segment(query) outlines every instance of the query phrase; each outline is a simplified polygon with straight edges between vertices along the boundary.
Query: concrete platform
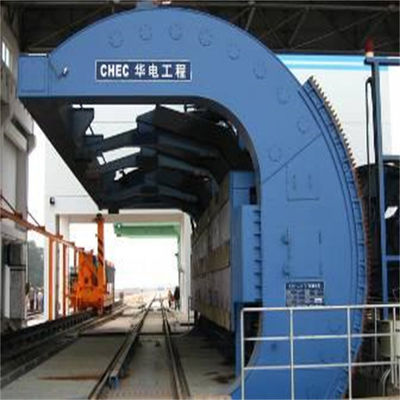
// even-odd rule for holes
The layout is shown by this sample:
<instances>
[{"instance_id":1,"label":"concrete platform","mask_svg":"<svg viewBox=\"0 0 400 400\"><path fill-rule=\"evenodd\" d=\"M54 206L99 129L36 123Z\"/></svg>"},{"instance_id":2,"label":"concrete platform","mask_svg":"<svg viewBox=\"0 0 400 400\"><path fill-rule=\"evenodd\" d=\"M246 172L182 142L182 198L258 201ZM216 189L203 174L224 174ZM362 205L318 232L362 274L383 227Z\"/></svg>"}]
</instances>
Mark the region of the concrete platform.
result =
<instances>
[{"instance_id":1,"label":"concrete platform","mask_svg":"<svg viewBox=\"0 0 400 400\"><path fill-rule=\"evenodd\" d=\"M189 324L188 317L187 313L183 313L180 311L171 309L167 309L167 316L171 330L172 334L183 334L187 333L191 331L193 327Z\"/></svg>"},{"instance_id":2,"label":"concrete platform","mask_svg":"<svg viewBox=\"0 0 400 400\"><path fill-rule=\"evenodd\" d=\"M92 328L85 331L82 335L86 336L93 335L98 335L121 334L126 334L139 320L143 314L140 310L132 307L129 307L120 315L114 319L100 325Z\"/></svg>"},{"instance_id":3,"label":"concrete platform","mask_svg":"<svg viewBox=\"0 0 400 400\"><path fill-rule=\"evenodd\" d=\"M149 311L143 326L138 340L134 347L132 359L128 366L126 376L122 379L120 379L118 387L104 392L101 398L120 399L173 399L173 393L169 355L167 348L163 331L162 314L156 305L153 309Z\"/></svg>"},{"instance_id":4,"label":"concrete platform","mask_svg":"<svg viewBox=\"0 0 400 400\"><path fill-rule=\"evenodd\" d=\"M164 337L160 335L141 335L139 341L135 347L133 358L128 368L126 377L120 380L119 388L106 392L102 398L117 399L173 399L172 384L169 358Z\"/></svg>"},{"instance_id":5,"label":"concrete platform","mask_svg":"<svg viewBox=\"0 0 400 400\"><path fill-rule=\"evenodd\" d=\"M114 319L85 331L76 341L66 348L2 389L1 394L1 399L66 399L87 398L89 394L106 369L125 339L125 335L143 314L137 308L129 307L120 315Z\"/></svg>"},{"instance_id":6,"label":"concrete platform","mask_svg":"<svg viewBox=\"0 0 400 400\"><path fill-rule=\"evenodd\" d=\"M42 323L46 322L46 319L43 314L38 314L33 316L28 319L27 320L27 327L38 325Z\"/></svg>"},{"instance_id":7,"label":"concrete platform","mask_svg":"<svg viewBox=\"0 0 400 400\"><path fill-rule=\"evenodd\" d=\"M1 394L1 399L78 399L87 398L89 394L113 358L117 350L122 344L125 336L119 335L111 335L98 337L93 336L80 338L70 346L11 383L2 389Z\"/></svg>"},{"instance_id":8,"label":"concrete platform","mask_svg":"<svg viewBox=\"0 0 400 400\"><path fill-rule=\"evenodd\" d=\"M140 333L141 335L145 335L149 334L154 335L163 335L162 315L161 311L152 311L151 309L147 315Z\"/></svg>"},{"instance_id":9,"label":"concrete platform","mask_svg":"<svg viewBox=\"0 0 400 400\"><path fill-rule=\"evenodd\" d=\"M229 364L209 339L195 331L190 333L185 335L175 336L173 339L179 353L181 362L191 394L192 399L228 399L231 397L226 394L230 392L235 379L234 370L234 365Z\"/></svg>"}]
</instances>

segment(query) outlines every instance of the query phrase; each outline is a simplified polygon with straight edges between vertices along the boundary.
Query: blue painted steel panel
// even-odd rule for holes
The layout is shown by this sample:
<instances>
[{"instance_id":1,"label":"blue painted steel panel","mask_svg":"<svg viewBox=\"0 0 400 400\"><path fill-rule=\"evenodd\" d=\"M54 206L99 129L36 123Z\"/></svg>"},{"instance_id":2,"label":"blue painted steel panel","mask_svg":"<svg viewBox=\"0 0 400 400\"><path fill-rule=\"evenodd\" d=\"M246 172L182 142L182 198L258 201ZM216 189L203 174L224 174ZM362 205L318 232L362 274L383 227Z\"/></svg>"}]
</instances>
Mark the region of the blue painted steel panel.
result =
<instances>
[{"instance_id":1,"label":"blue painted steel panel","mask_svg":"<svg viewBox=\"0 0 400 400\"><path fill-rule=\"evenodd\" d=\"M254 173L236 171L230 173L229 188L230 195L231 219L230 231L231 243L230 253L231 263L232 284L231 314L232 330L237 323L237 314L238 306L248 301L253 301L256 297L260 300L261 292L256 296L254 289L254 279L244 280L243 278L248 271L255 267L255 260L253 248L258 243L254 243L254 238L260 240L259 209L258 205L250 206L250 189L255 185L254 178ZM254 221L258 218L258 222ZM257 250L261 253L261 249Z\"/></svg>"},{"instance_id":2,"label":"blue painted steel panel","mask_svg":"<svg viewBox=\"0 0 400 400\"><path fill-rule=\"evenodd\" d=\"M239 133L250 152L256 169L256 184L259 200L261 230L262 302L263 306L284 306L286 301L286 284L294 279L299 281L317 277L324 281L325 304L348 304L363 303L365 294L365 253L361 211L350 161L341 136L320 95L312 83L308 82L302 87L277 57L247 33L224 21L198 12L172 8L121 13L94 24L75 35L47 56L37 57L21 56L18 95L27 104L57 98L72 103L140 103L196 101L206 105L233 121L239 129ZM192 80L183 82L160 81L106 82L96 80L96 60L186 60L190 61ZM346 388L346 369L296 370L296 398L341 398ZM290 397L289 371L251 371L246 376L246 398L282 399ZM346 350L344 341L326 341L317 343L303 343L295 349L295 362L346 360ZM340 334L345 328L345 317L339 313L321 312L296 316L297 330ZM289 362L288 343L257 343L251 361L252 365L281 364ZM288 334L289 324L286 316L276 315L262 320L262 335ZM295 232L295 260L290 259L288 274L288 246L282 238L289 232ZM355 312L352 319L352 331L361 331L361 313ZM310 241L301 242L299 227L312 234ZM239 398L241 389L238 385L231 394L235 398ZM354 340L353 357L360 343ZM249 218L244 209L242 218Z\"/></svg>"},{"instance_id":3,"label":"blue painted steel panel","mask_svg":"<svg viewBox=\"0 0 400 400\"><path fill-rule=\"evenodd\" d=\"M47 75L48 71L48 65L46 57L38 56L28 56L20 59L19 64L19 69L18 90L21 91L27 91L31 93L38 93L42 92L45 93L47 89L48 77Z\"/></svg>"},{"instance_id":4,"label":"blue painted steel panel","mask_svg":"<svg viewBox=\"0 0 400 400\"><path fill-rule=\"evenodd\" d=\"M232 233L232 252L234 257L232 260L232 274L235 274L236 270L240 272L232 284L237 285L235 292L239 297L235 300L241 303L251 303L261 301L262 297L261 270L261 236L260 211L258 205L244 205L235 209Z\"/></svg>"}]
</instances>

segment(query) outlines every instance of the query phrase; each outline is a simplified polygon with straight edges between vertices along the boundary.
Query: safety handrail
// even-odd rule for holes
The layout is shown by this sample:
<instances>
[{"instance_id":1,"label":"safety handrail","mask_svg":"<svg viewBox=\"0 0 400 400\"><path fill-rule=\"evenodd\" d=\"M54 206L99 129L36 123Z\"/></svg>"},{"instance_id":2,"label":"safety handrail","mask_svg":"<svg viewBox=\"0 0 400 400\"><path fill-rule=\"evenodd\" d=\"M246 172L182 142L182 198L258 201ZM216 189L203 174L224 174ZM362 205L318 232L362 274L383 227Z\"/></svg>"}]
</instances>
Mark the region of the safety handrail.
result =
<instances>
[{"instance_id":1,"label":"safety handrail","mask_svg":"<svg viewBox=\"0 0 400 400\"><path fill-rule=\"evenodd\" d=\"M240 350L241 358L240 362L241 396L242 400L244 400L246 392L245 388L246 372L253 370L290 370L290 386L291 400L295 400L295 370L308 369L333 368L339 368L343 367L347 368L348 388L348 398L352 399L353 394L352 381L352 367L361 367L390 366L390 372L394 386L397 387L400 383L400 358L395 354L394 350L396 343L396 329L394 323L389 333L378 333L376 317L377 310L392 310L392 315L393 321L397 321L397 315L400 315L400 304L375 304L337 305L286 307L243 307L240 314ZM346 334L294 335L294 313L299 312L328 311L334 311L341 310L346 312ZM336 362L306 363L296 364L294 358L295 341L314 340L330 340L332 339L339 339L346 340L347 346L347 358L346 362ZM263 342L266 341L289 341L290 364L285 364L245 365L245 342ZM244 333L244 327L245 313L272 313L283 312L289 314L289 335L259 336L246 337ZM390 337L390 360L386 361L378 361L376 355L377 353L375 348L375 357L374 361L367 361L361 362L353 361L352 350L352 339L372 338L376 339L379 337ZM351 312L355 310L366 310L374 309L375 313L374 333L353 333L351 327Z\"/></svg>"}]
</instances>

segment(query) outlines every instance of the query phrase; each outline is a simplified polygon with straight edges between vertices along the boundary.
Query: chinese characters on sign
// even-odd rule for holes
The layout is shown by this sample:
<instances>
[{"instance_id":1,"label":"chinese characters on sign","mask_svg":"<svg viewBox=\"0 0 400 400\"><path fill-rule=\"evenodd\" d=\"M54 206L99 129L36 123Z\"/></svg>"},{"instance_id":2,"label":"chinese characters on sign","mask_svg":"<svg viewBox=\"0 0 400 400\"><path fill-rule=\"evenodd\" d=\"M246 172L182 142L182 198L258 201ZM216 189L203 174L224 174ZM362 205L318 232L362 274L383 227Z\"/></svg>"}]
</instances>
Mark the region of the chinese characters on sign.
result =
<instances>
[{"instance_id":1,"label":"chinese characters on sign","mask_svg":"<svg viewBox=\"0 0 400 400\"><path fill-rule=\"evenodd\" d=\"M150 61L146 60L124 61L115 61L111 60L103 61L98 60L96 63L96 80L101 81L191 81L191 63L188 61L174 60L176 61Z\"/></svg>"},{"instance_id":2,"label":"chinese characters on sign","mask_svg":"<svg viewBox=\"0 0 400 400\"><path fill-rule=\"evenodd\" d=\"M286 306L290 307L299 306L317 306L324 305L325 301L324 288L324 281L309 281L305 282L286 282Z\"/></svg>"}]
</instances>

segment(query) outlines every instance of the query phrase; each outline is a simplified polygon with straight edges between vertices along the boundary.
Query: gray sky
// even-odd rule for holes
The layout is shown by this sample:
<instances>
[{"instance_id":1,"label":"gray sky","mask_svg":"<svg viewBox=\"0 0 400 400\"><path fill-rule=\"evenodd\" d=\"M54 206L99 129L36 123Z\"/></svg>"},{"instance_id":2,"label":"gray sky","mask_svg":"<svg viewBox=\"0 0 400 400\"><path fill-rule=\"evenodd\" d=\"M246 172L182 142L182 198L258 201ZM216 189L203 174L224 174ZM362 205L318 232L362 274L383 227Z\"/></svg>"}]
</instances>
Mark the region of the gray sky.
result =
<instances>
[{"instance_id":1,"label":"gray sky","mask_svg":"<svg viewBox=\"0 0 400 400\"><path fill-rule=\"evenodd\" d=\"M177 245L177 240L173 238L141 238L137 239L118 237L113 233L113 224L105 224L105 258L111 261L115 264L117 270L116 275L116 288L121 289L123 288L164 286L173 287L177 284L178 279L176 254L178 250ZM93 224L71 224L71 239L88 250L93 249L95 253L97 252L96 233L96 226Z\"/></svg>"}]
</instances>

